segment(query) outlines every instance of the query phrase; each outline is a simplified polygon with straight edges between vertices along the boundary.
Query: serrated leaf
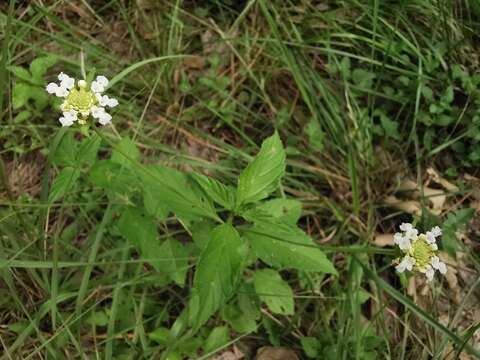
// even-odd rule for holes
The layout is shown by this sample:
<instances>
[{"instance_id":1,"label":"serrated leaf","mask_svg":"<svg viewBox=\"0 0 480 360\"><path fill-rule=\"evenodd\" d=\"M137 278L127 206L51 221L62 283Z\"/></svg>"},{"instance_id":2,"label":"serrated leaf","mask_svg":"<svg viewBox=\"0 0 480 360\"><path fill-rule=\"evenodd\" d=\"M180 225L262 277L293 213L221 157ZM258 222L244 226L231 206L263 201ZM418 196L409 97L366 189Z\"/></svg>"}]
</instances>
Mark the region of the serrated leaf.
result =
<instances>
[{"instance_id":1,"label":"serrated leaf","mask_svg":"<svg viewBox=\"0 0 480 360\"><path fill-rule=\"evenodd\" d=\"M64 196L73 188L80 175L80 171L76 168L71 167L67 167L62 169L54 180L52 185L50 191L48 199L50 203L52 203Z\"/></svg>"},{"instance_id":2,"label":"serrated leaf","mask_svg":"<svg viewBox=\"0 0 480 360\"><path fill-rule=\"evenodd\" d=\"M165 260L160 263L161 271L166 272L170 279L176 283L180 286L184 286L185 282L185 278L188 270L188 256L189 254L187 250L181 243L176 240L172 239L167 239L161 244L160 248L159 257Z\"/></svg>"},{"instance_id":3,"label":"serrated leaf","mask_svg":"<svg viewBox=\"0 0 480 360\"><path fill-rule=\"evenodd\" d=\"M256 223L252 228L245 231L245 235L252 246L258 257L271 266L279 268L293 268L306 271L315 271L338 274L333 265L310 237L305 234L301 229L276 222L270 223Z\"/></svg>"},{"instance_id":4,"label":"serrated leaf","mask_svg":"<svg viewBox=\"0 0 480 360\"><path fill-rule=\"evenodd\" d=\"M160 242L155 221L138 208L129 207L124 211L117 224L119 232L131 245L135 247L143 259L149 259L148 263L154 267L158 271L162 271L162 267L164 263L161 259L165 258ZM151 259L159 259L159 261L155 261Z\"/></svg>"},{"instance_id":5,"label":"serrated leaf","mask_svg":"<svg viewBox=\"0 0 480 360\"><path fill-rule=\"evenodd\" d=\"M31 82L32 77L29 71L26 69L22 67L18 66L9 66L8 69L11 72L18 78L27 82Z\"/></svg>"},{"instance_id":6,"label":"serrated leaf","mask_svg":"<svg viewBox=\"0 0 480 360\"><path fill-rule=\"evenodd\" d=\"M167 218L169 213L169 210L165 203L163 202L161 197L157 196L157 194L154 188L150 186L143 186L143 203L146 210L149 214L153 216L163 220Z\"/></svg>"},{"instance_id":7,"label":"serrated leaf","mask_svg":"<svg viewBox=\"0 0 480 360\"><path fill-rule=\"evenodd\" d=\"M230 297L233 293L243 270L243 266L246 255L246 248L244 243L235 229L230 224L223 224L216 227L212 233L211 238L205 249L201 254L198 261L194 279L194 283L190 308L194 309L191 321L193 327L197 329L205 323Z\"/></svg>"},{"instance_id":8,"label":"serrated leaf","mask_svg":"<svg viewBox=\"0 0 480 360\"><path fill-rule=\"evenodd\" d=\"M236 201L238 207L242 205L258 201L263 199L270 195L277 187L281 178L284 174L286 165L285 158L285 152L279 136L276 131L272 136L266 139L262 144L260 151L253 160L240 175L238 182Z\"/></svg>"},{"instance_id":9,"label":"serrated leaf","mask_svg":"<svg viewBox=\"0 0 480 360\"><path fill-rule=\"evenodd\" d=\"M232 186L228 186L223 184L215 179L209 177L201 174L196 173L192 173L190 176L198 183L203 190L213 201L222 206L226 209L231 210L235 207L235 190Z\"/></svg>"},{"instance_id":10,"label":"serrated leaf","mask_svg":"<svg viewBox=\"0 0 480 360\"><path fill-rule=\"evenodd\" d=\"M55 165L60 166L76 166L77 144L74 138L73 131L67 131L63 135L56 146L55 151L52 155L52 161Z\"/></svg>"},{"instance_id":11,"label":"serrated leaf","mask_svg":"<svg viewBox=\"0 0 480 360\"><path fill-rule=\"evenodd\" d=\"M41 85L43 84L43 77L50 67L56 64L57 60L55 56L46 56L44 57L40 57L33 60L30 65L30 71L32 75L33 80L36 84Z\"/></svg>"},{"instance_id":12,"label":"serrated leaf","mask_svg":"<svg viewBox=\"0 0 480 360\"><path fill-rule=\"evenodd\" d=\"M115 163L122 164L128 167L132 168L133 164L131 160L138 161L140 157L140 153L134 142L130 138L125 137L120 140L116 145L112 152L111 161Z\"/></svg>"},{"instance_id":13,"label":"serrated leaf","mask_svg":"<svg viewBox=\"0 0 480 360\"><path fill-rule=\"evenodd\" d=\"M30 92L31 86L25 83L18 83L14 85L12 95L12 106L14 110L18 109L23 106L27 103L30 97Z\"/></svg>"},{"instance_id":14,"label":"serrated leaf","mask_svg":"<svg viewBox=\"0 0 480 360\"><path fill-rule=\"evenodd\" d=\"M229 332L228 327L224 326L218 326L213 329L210 333L205 342L203 349L204 353L209 353L219 349L230 341L230 336Z\"/></svg>"},{"instance_id":15,"label":"serrated leaf","mask_svg":"<svg viewBox=\"0 0 480 360\"><path fill-rule=\"evenodd\" d=\"M220 220L214 209L212 204L195 182L190 179L183 173L175 169L157 166L148 166L146 172L141 172L144 189L154 196L156 200L160 204L180 218L188 220L198 220L204 218L210 218L216 220Z\"/></svg>"},{"instance_id":16,"label":"serrated leaf","mask_svg":"<svg viewBox=\"0 0 480 360\"><path fill-rule=\"evenodd\" d=\"M111 162L110 160L102 160L95 163L90 170L89 177L90 181L96 185L106 190L110 193L125 194L129 195L139 188L138 179L131 170L119 164Z\"/></svg>"},{"instance_id":17,"label":"serrated leaf","mask_svg":"<svg viewBox=\"0 0 480 360\"><path fill-rule=\"evenodd\" d=\"M291 225L295 225L298 221L300 217L302 209L302 203L293 199L273 199L265 202L254 209L247 211L242 215L248 220L254 222L259 222L269 221L273 219L279 220L284 223Z\"/></svg>"},{"instance_id":18,"label":"serrated leaf","mask_svg":"<svg viewBox=\"0 0 480 360\"><path fill-rule=\"evenodd\" d=\"M80 163L85 163L89 165L93 165L96 160L97 154L101 144L101 138L96 134L84 139L81 143L77 155L77 161Z\"/></svg>"},{"instance_id":19,"label":"serrated leaf","mask_svg":"<svg viewBox=\"0 0 480 360\"><path fill-rule=\"evenodd\" d=\"M255 290L260 299L264 302L271 311L276 314L290 315L294 315L294 305L293 292L291 288L281 277L277 272L271 269L256 270L253 277Z\"/></svg>"}]
</instances>

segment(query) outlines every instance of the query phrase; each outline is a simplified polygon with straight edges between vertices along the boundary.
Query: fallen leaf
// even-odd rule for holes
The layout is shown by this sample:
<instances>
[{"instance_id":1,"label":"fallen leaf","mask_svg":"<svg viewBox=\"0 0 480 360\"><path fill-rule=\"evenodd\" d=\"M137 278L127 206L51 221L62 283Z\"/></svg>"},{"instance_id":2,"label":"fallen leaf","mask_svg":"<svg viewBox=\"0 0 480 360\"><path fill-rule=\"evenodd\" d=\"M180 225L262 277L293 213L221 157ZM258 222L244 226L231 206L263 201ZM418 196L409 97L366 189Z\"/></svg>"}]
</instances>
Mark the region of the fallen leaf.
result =
<instances>
[{"instance_id":1,"label":"fallen leaf","mask_svg":"<svg viewBox=\"0 0 480 360\"><path fill-rule=\"evenodd\" d=\"M419 202L417 201L409 200L405 201L397 198L398 197L392 196L388 196L384 201L385 204L408 213L418 215L421 213L421 206Z\"/></svg>"},{"instance_id":2,"label":"fallen leaf","mask_svg":"<svg viewBox=\"0 0 480 360\"><path fill-rule=\"evenodd\" d=\"M292 350L282 347L263 347L258 350L256 360L299 360L297 354Z\"/></svg>"},{"instance_id":3,"label":"fallen leaf","mask_svg":"<svg viewBox=\"0 0 480 360\"><path fill-rule=\"evenodd\" d=\"M394 246L394 234L380 234L374 237L373 244L380 247L390 246Z\"/></svg>"}]
</instances>

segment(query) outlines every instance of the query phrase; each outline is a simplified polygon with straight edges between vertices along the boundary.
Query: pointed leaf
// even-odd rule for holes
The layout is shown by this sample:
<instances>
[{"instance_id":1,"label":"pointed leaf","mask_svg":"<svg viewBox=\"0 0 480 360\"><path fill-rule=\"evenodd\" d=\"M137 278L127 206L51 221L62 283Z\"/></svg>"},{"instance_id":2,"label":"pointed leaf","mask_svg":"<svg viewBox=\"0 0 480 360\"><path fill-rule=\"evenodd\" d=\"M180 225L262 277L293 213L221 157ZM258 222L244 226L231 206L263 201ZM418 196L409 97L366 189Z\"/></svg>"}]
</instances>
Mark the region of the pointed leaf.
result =
<instances>
[{"instance_id":1,"label":"pointed leaf","mask_svg":"<svg viewBox=\"0 0 480 360\"><path fill-rule=\"evenodd\" d=\"M71 167L67 167L62 169L53 182L48 199L50 203L52 203L66 195L73 187L78 179L80 175L80 171L76 168Z\"/></svg>"},{"instance_id":2,"label":"pointed leaf","mask_svg":"<svg viewBox=\"0 0 480 360\"><path fill-rule=\"evenodd\" d=\"M254 159L241 174L239 178L237 192L237 206L258 201L263 199L270 195L276 188L285 171L285 152L279 136L276 131L274 135L264 141L260 151Z\"/></svg>"},{"instance_id":3,"label":"pointed leaf","mask_svg":"<svg viewBox=\"0 0 480 360\"><path fill-rule=\"evenodd\" d=\"M218 181L210 177L201 174L195 173L190 174L194 180L198 183L203 190L213 201L222 206L226 209L231 210L235 207L235 190L233 187L225 185Z\"/></svg>"},{"instance_id":4,"label":"pointed leaf","mask_svg":"<svg viewBox=\"0 0 480 360\"><path fill-rule=\"evenodd\" d=\"M307 271L315 271L338 274L333 265L311 238L304 233L301 229L276 222L278 223L257 223L250 229L246 230L245 235L249 241L257 255L266 263L274 267L280 268L284 267Z\"/></svg>"},{"instance_id":5,"label":"pointed leaf","mask_svg":"<svg viewBox=\"0 0 480 360\"><path fill-rule=\"evenodd\" d=\"M216 227L212 233L211 238L207 246L200 256L195 273L193 295L191 303L192 309L196 309L192 320L193 327L198 329L202 325L229 299L236 287L243 269L243 266L246 255L246 248L235 228L228 224L223 224Z\"/></svg>"},{"instance_id":6,"label":"pointed leaf","mask_svg":"<svg viewBox=\"0 0 480 360\"><path fill-rule=\"evenodd\" d=\"M278 272L271 269L255 270L254 277L254 281L255 291L262 301L265 302L269 309L275 314L294 315L294 305L293 292L289 284L282 279Z\"/></svg>"}]
</instances>

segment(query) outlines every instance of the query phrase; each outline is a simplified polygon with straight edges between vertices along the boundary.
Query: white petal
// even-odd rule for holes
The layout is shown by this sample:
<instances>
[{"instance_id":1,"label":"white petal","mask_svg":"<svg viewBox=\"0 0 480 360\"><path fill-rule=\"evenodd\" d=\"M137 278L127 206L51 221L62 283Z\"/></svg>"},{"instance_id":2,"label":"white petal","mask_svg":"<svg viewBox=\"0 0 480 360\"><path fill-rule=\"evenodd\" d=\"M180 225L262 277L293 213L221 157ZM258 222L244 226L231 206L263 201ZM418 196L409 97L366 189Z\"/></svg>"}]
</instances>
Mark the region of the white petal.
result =
<instances>
[{"instance_id":1,"label":"white petal","mask_svg":"<svg viewBox=\"0 0 480 360\"><path fill-rule=\"evenodd\" d=\"M447 267L445 263L443 262L439 262L438 267L439 272L443 275L445 275L447 272Z\"/></svg>"},{"instance_id":2,"label":"white petal","mask_svg":"<svg viewBox=\"0 0 480 360\"><path fill-rule=\"evenodd\" d=\"M100 124L105 125L109 123L110 123L112 118L110 114L106 113L104 108L102 107L92 107L91 112L91 113L93 117L98 119Z\"/></svg>"},{"instance_id":3,"label":"white petal","mask_svg":"<svg viewBox=\"0 0 480 360\"><path fill-rule=\"evenodd\" d=\"M437 249L438 251L438 246L435 242L434 244L429 244L432 249L436 251Z\"/></svg>"},{"instance_id":4,"label":"white petal","mask_svg":"<svg viewBox=\"0 0 480 360\"><path fill-rule=\"evenodd\" d=\"M425 272L425 274L427 278L427 282L431 282L433 280L434 274L434 270L430 265Z\"/></svg>"},{"instance_id":5,"label":"white petal","mask_svg":"<svg viewBox=\"0 0 480 360\"><path fill-rule=\"evenodd\" d=\"M438 256L433 256L430 261L431 265L434 269L438 269L438 265L440 262L440 260Z\"/></svg>"},{"instance_id":6,"label":"white petal","mask_svg":"<svg viewBox=\"0 0 480 360\"><path fill-rule=\"evenodd\" d=\"M411 271L413 268L414 263L415 265L415 259L407 255L402 259L402 260L399 265L396 266L396 270L401 273L407 270Z\"/></svg>"},{"instance_id":7,"label":"white petal","mask_svg":"<svg viewBox=\"0 0 480 360\"><path fill-rule=\"evenodd\" d=\"M112 108L118 105L118 101L116 99L112 98L110 98L107 96L106 95L102 96L98 94L97 93L97 98L99 102L100 105L104 107L107 106Z\"/></svg>"},{"instance_id":8,"label":"white petal","mask_svg":"<svg viewBox=\"0 0 480 360\"><path fill-rule=\"evenodd\" d=\"M402 233L395 233L394 236L394 243L398 245L400 244L403 239L404 238Z\"/></svg>"},{"instance_id":9,"label":"white petal","mask_svg":"<svg viewBox=\"0 0 480 360\"><path fill-rule=\"evenodd\" d=\"M51 94L55 94L59 86L55 83L51 82L53 83L49 83L46 87L46 91Z\"/></svg>"},{"instance_id":10,"label":"white petal","mask_svg":"<svg viewBox=\"0 0 480 360\"><path fill-rule=\"evenodd\" d=\"M96 82L104 86L105 88L108 85L109 81L105 76L100 75L96 77Z\"/></svg>"},{"instance_id":11,"label":"white petal","mask_svg":"<svg viewBox=\"0 0 480 360\"><path fill-rule=\"evenodd\" d=\"M398 273L403 273L406 269L405 264L402 262L395 267L395 268Z\"/></svg>"},{"instance_id":12,"label":"white petal","mask_svg":"<svg viewBox=\"0 0 480 360\"><path fill-rule=\"evenodd\" d=\"M436 226L435 227L431 229L431 231L435 237L441 236L442 235L442 231L440 227Z\"/></svg>"},{"instance_id":13,"label":"white petal","mask_svg":"<svg viewBox=\"0 0 480 360\"><path fill-rule=\"evenodd\" d=\"M104 85L103 85L96 81L93 81L91 84L90 89L94 92L98 94L103 92L105 89Z\"/></svg>"},{"instance_id":14,"label":"white petal","mask_svg":"<svg viewBox=\"0 0 480 360\"><path fill-rule=\"evenodd\" d=\"M427 231L425 235L426 239L426 241L430 244L435 244L436 242L436 238L433 232L431 231Z\"/></svg>"},{"instance_id":15,"label":"white petal","mask_svg":"<svg viewBox=\"0 0 480 360\"><path fill-rule=\"evenodd\" d=\"M406 232L412 229L413 228L412 224L408 223L402 223L400 226L400 230Z\"/></svg>"},{"instance_id":16,"label":"white petal","mask_svg":"<svg viewBox=\"0 0 480 360\"><path fill-rule=\"evenodd\" d=\"M100 117L99 118L99 123L102 125L106 125L111 123L112 116L110 114L106 113L105 113Z\"/></svg>"},{"instance_id":17,"label":"white petal","mask_svg":"<svg viewBox=\"0 0 480 360\"><path fill-rule=\"evenodd\" d=\"M59 120L63 127L67 127L72 125L74 121L71 119L63 117L60 117Z\"/></svg>"},{"instance_id":18,"label":"white petal","mask_svg":"<svg viewBox=\"0 0 480 360\"><path fill-rule=\"evenodd\" d=\"M107 106L111 108L116 107L119 103L117 99L113 98L109 98L107 104Z\"/></svg>"},{"instance_id":19,"label":"white petal","mask_svg":"<svg viewBox=\"0 0 480 360\"><path fill-rule=\"evenodd\" d=\"M75 82L74 78L72 78L62 72L58 75L58 79L61 81L60 86L63 87L67 89L72 89L74 86Z\"/></svg>"},{"instance_id":20,"label":"white petal","mask_svg":"<svg viewBox=\"0 0 480 360\"><path fill-rule=\"evenodd\" d=\"M410 249L411 247L411 242L409 238L405 237L403 237L401 241L400 241L398 245L400 249L405 251Z\"/></svg>"},{"instance_id":21,"label":"white petal","mask_svg":"<svg viewBox=\"0 0 480 360\"><path fill-rule=\"evenodd\" d=\"M59 86L56 90L55 95L58 97L67 97L69 93L69 90L66 88L62 86Z\"/></svg>"},{"instance_id":22,"label":"white petal","mask_svg":"<svg viewBox=\"0 0 480 360\"><path fill-rule=\"evenodd\" d=\"M78 116L77 111L73 110L69 110L71 111L67 111L63 112L63 116L64 118L69 120L73 122L77 120Z\"/></svg>"}]
</instances>

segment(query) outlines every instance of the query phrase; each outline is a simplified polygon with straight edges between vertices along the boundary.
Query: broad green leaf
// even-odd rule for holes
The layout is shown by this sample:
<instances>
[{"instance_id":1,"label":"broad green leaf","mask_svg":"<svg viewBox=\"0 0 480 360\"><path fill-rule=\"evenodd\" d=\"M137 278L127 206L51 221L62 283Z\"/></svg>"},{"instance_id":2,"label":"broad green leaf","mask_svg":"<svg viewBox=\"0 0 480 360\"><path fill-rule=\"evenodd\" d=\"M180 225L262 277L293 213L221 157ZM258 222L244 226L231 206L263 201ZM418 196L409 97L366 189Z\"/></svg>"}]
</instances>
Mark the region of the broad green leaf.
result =
<instances>
[{"instance_id":1,"label":"broad green leaf","mask_svg":"<svg viewBox=\"0 0 480 360\"><path fill-rule=\"evenodd\" d=\"M265 302L269 309L275 314L292 315L294 314L294 305L293 292L288 283L284 281L276 271L271 269L256 270L253 277L254 281L255 290L260 299Z\"/></svg>"},{"instance_id":2,"label":"broad green leaf","mask_svg":"<svg viewBox=\"0 0 480 360\"><path fill-rule=\"evenodd\" d=\"M337 272L332 264L316 244L301 229L276 222L270 223L256 223L252 228L245 231L245 235L256 253L264 262L273 267L282 268L284 267L307 271L316 271L337 274Z\"/></svg>"},{"instance_id":3,"label":"broad green leaf","mask_svg":"<svg viewBox=\"0 0 480 360\"><path fill-rule=\"evenodd\" d=\"M301 337L300 340L303 350L307 356L308 357L314 359L318 359L319 353L321 349L321 345L317 338L311 337Z\"/></svg>"},{"instance_id":4,"label":"broad green leaf","mask_svg":"<svg viewBox=\"0 0 480 360\"><path fill-rule=\"evenodd\" d=\"M77 155L77 159L78 163L85 163L91 166L96 162L97 154L101 144L101 138L96 134L84 139L81 143Z\"/></svg>"},{"instance_id":5,"label":"broad green leaf","mask_svg":"<svg viewBox=\"0 0 480 360\"><path fill-rule=\"evenodd\" d=\"M32 117L32 112L28 110L24 110L20 112L14 117L14 122L15 124L19 124L25 121L31 117Z\"/></svg>"},{"instance_id":6,"label":"broad green leaf","mask_svg":"<svg viewBox=\"0 0 480 360\"><path fill-rule=\"evenodd\" d=\"M444 223L442 227L442 232L441 243L446 252L450 255L455 258L456 254L460 247L456 236L456 232L461 230L474 216L474 209L468 208L466 209L462 209L454 213L449 215L447 219Z\"/></svg>"},{"instance_id":7,"label":"broad green leaf","mask_svg":"<svg viewBox=\"0 0 480 360\"><path fill-rule=\"evenodd\" d=\"M50 190L50 193L48 199L50 203L52 203L64 196L72 189L78 179L80 175L80 171L76 168L70 167L66 167L60 171L60 172L54 180Z\"/></svg>"},{"instance_id":8,"label":"broad green leaf","mask_svg":"<svg viewBox=\"0 0 480 360\"><path fill-rule=\"evenodd\" d=\"M112 153L111 161L115 163L122 164L132 168L133 166L132 160L138 161L140 157L140 153L135 144L132 140L126 137L121 139L116 145Z\"/></svg>"},{"instance_id":9,"label":"broad green leaf","mask_svg":"<svg viewBox=\"0 0 480 360\"><path fill-rule=\"evenodd\" d=\"M161 197L158 197L154 187L148 186L143 186L143 202L145 209L149 214L162 220L167 219L169 212L169 210L164 202L163 202Z\"/></svg>"},{"instance_id":10,"label":"broad green leaf","mask_svg":"<svg viewBox=\"0 0 480 360\"><path fill-rule=\"evenodd\" d=\"M137 249L142 259L147 259L149 264L150 264L158 271L162 271L165 261L162 261L166 256L164 252L166 249L161 247L156 225L154 220L137 208L129 207L123 213L118 221L118 229L122 236L133 246Z\"/></svg>"},{"instance_id":11,"label":"broad green leaf","mask_svg":"<svg viewBox=\"0 0 480 360\"><path fill-rule=\"evenodd\" d=\"M239 207L244 204L255 202L263 199L269 196L277 187L281 178L285 171L285 152L279 136L276 131L273 135L264 141L259 153L240 175L238 183L236 205Z\"/></svg>"},{"instance_id":12,"label":"broad green leaf","mask_svg":"<svg viewBox=\"0 0 480 360\"><path fill-rule=\"evenodd\" d=\"M42 88L37 86L31 86L29 92L29 99L33 99L35 106L38 111L40 111L44 110L47 105L48 105L49 97L48 93Z\"/></svg>"},{"instance_id":13,"label":"broad green leaf","mask_svg":"<svg viewBox=\"0 0 480 360\"><path fill-rule=\"evenodd\" d=\"M22 67L16 66L9 66L8 69L11 72L18 78L27 82L31 82L32 77L29 71L26 69Z\"/></svg>"},{"instance_id":14,"label":"broad green leaf","mask_svg":"<svg viewBox=\"0 0 480 360\"><path fill-rule=\"evenodd\" d=\"M223 224L216 227L212 233L210 241L204 251L202 252L198 261L194 279L194 286L192 294L191 307L196 310L191 321L193 327L197 329L205 323L230 297L234 292L243 269L243 266L246 255L246 246L235 229L230 224Z\"/></svg>"},{"instance_id":15,"label":"broad green leaf","mask_svg":"<svg viewBox=\"0 0 480 360\"><path fill-rule=\"evenodd\" d=\"M222 206L226 209L231 210L235 207L235 190L233 187L225 185L218 181L210 177L200 174L196 173L192 173L191 176L200 186L206 194L208 196L216 203Z\"/></svg>"},{"instance_id":16,"label":"broad green leaf","mask_svg":"<svg viewBox=\"0 0 480 360\"><path fill-rule=\"evenodd\" d=\"M221 348L225 345L230 341L230 336L228 328L225 326L218 326L213 329L210 333L205 342L203 349L204 353L208 353L212 352Z\"/></svg>"},{"instance_id":17,"label":"broad green leaf","mask_svg":"<svg viewBox=\"0 0 480 360\"><path fill-rule=\"evenodd\" d=\"M50 67L56 64L57 60L55 56L46 56L44 57L40 57L33 60L30 65L30 71L32 75L34 82L39 85L43 85L43 77Z\"/></svg>"},{"instance_id":18,"label":"broad green leaf","mask_svg":"<svg viewBox=\"0 0 480 360\"><path fill-rule=\"evenodd\" d=\"M267 201L253 209L249 210L242 214L247 220L255 222L269 221L273 218L289 225L296 225L300 217L302 209L302 203L293 199L272 199L274 200Z\"/></svg>"},{"instance_id":19,"label":"broad green leaf","mask_svg":"<svg viewBox=\"0 0 480 360\"><path fill-rule=\"evenodd\" d=\"M202 251L205 249L211 237L212 232L216 224L212 221L208 219L205 219L192 223L191 228L192 237L193 241L198 248Z\"/></svg>"},{"instance_id":20,"label":"broad green leaf","mask_svg":"<svg viewBox=\"0 0 480 360\"><path fill-rule=\"evenodd\" d=\"M185 278L187 273L188 267L188 258L189 254L187 250L181 243L176 240L172 239L167 239L161 244L159 253L159 257L165 261L160 262L161 271L167 273L169 278L180 286L183 286L185 283Z\"/></svg>"},{"instance_id":21,"label":"broad green leaf","mask_svg":"<svg viewBox=\"0 0 480 360\"><path fill-rule=\"evenodd\" d=\"M228 323L236 332L243 333L247 333L255 331L257 328L257 322L261 317L260 303L255 291L253 283L245 283L240 284L236 297L228 304L222 308L221 313L222 319Z\"/></svg>"},{"instance_id":22,"label":"broad green leaf","mask_svg":"<svg viewBox=\"0 0 480 360\"><path fill-rule=\"evenodd\" d=\"M109 160L102 160L96 162L92 167L89 174L89 178L91 182L100 187L104 188L107 192L112 193L131 195L135 191L138 189L138 180L134 173L129 169L118 164L114 163Z\"/></svg>"},{"instance_id":23,"label":"broad green leaf","mask_svg":"<svg viewBox=\"0 0 480 360\"><path fill-rule=\"evenodd\" d=\"M69 129L62 135L59 141L52 155L52 161L55 165L60 166L71 166L75 167L77 165L76 161L77 151L77 144L74 138L74 132Z\"/></svg>"},{"instance_id":24,"label":"broad green leaf","mask_svg":"<svg viewBox=\"0 0 480 360\"><path fill-rule=\"evenodd\" d=\"M32 86L29 85L25 83L18 83L14 85L14 86L12 94L12 106L14 110L15 110L25 105L28 101L30 97L30 93Z\"/></svg>"},{"instance_id":25,"label":"broad green leaf","mask_svg":"<svg viewBox=\"0 0 480 360\"><path fill-rule=\"evenodd\" d=\"M190 220L196 220L204 218L210 218L218 221L219 218L214 209L212 204L206 198L202 190L190 179L183 173L175 169L157 166L148 166L146 172L141 173L144 189L152 194L161 206L171 211L177 216L183 219Z\"/></svg>"}]
</instances>

